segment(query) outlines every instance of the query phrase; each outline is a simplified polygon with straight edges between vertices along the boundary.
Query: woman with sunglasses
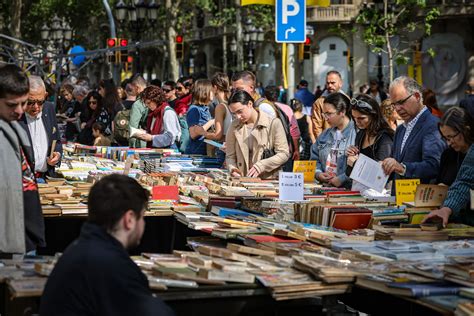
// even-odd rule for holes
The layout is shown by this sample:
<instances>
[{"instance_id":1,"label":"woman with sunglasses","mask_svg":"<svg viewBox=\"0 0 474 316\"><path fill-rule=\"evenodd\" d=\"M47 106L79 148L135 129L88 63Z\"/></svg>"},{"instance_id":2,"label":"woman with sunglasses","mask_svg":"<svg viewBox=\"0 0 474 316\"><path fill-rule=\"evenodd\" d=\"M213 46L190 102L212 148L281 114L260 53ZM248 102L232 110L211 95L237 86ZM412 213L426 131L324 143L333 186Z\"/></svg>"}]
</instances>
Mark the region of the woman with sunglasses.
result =
<instances>
[{"instance_id":1,"label":"woman with sunglasses","mask_svg":"<svg viewBox=\"0 0 474 316\"><path fill-rule=\"evenodd\" d=\"M456 178L460 167L470 146L473 144L474 140L472 136L472 127L469 121L469 117L464 109L457 107L452 107L443 115L439 123L439 130L442 137L449 146L441 155L440 168L437 179L437 183L448 185L448 186L452 184Z\"/></svg>"},{"instance_id":2,"label":"woman with sunglasses","mask_svg":"<svg viewBox=\"0 0 474 316\"><path fill-rule=\"evenodd\" d=\"M341 93L331 93L325 99L323 105L323 117L331 127L321 133L311 148L311 160L316 160L317 164L316 175L317 180L326 185L337 187L350 187L350 179L345 173L347 165L346 160L346 151L348 147L354 144L356 133L354 122L351 120L349 111L350 107L350 101L348 97Z\"/></svg>"},{"instance_id":3,"label":"woman with sunglasses","mask_svg":"<svg viewBox=\"0 0 474 316\"><path fill-rule=\"evenodd\" d=\"M81 131L78 137L78 142L82 144L89 145L93 145L94 139L92 132L92 126L95 122L100 112L102 112L103 107L102 102L102 98L100 94L96 91L90 91L86 98L86 106L85 110L81 113L80 117L81 123Z\"/></svg>"},{"instance_id":4,"label":"woman with sunglasses","mask_svg":"<svg viewBox=\"0 0 474 316\"><path fill-rule=\"evenodd\" d=\"M393 142L394 132L382 115L379 105L375 99L368 95L362 94L351 101L351 113L356 125L359 130L357 133L354 146L350 146L347 150L347 162L348 166L346 171L346 175L350 175L353 167L360 153L376 161L381 161L391 156L391 151ZM370 194L369 189L361 184L353 181L352 190L361 191L362 194Z\"/></svg>"},{"instance_id":5,"label":"woman with sunglasses","mask_svg":"<svg viewBox=\"0 0 474 316\"><path fill-rule=\"evenodd\" d=\"M238 90L229 98L229 109L234 117L234 119L226 135L226 163L228 169L234 177L241 176L265 178L278 178L278 172L290 157L288 144L283 126L279 118L270 118L265 112L254 109L254 100L245 90Z\"/></svg>"}]
</instances>

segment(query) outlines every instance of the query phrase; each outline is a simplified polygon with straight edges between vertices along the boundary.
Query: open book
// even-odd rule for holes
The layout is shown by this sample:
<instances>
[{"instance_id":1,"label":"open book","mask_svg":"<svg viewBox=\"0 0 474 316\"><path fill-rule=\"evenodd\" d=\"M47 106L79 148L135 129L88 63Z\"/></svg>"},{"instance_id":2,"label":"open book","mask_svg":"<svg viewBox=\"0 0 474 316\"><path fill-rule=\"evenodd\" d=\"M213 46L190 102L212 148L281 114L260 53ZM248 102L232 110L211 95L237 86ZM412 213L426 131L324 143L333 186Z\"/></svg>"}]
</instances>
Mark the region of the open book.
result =
<instances>
[{"instance_id":1,"label":"open book","mask_svg":"<svg viewBox=\"0 0 474 316\"><path fill-rule=\"evenodd\" d=\"M135 137L137 135L141 134L145 134L146 132L146 131L142 129L138 129L136 128L130 127L130 137Z\"/></svg>"}]
</instances>

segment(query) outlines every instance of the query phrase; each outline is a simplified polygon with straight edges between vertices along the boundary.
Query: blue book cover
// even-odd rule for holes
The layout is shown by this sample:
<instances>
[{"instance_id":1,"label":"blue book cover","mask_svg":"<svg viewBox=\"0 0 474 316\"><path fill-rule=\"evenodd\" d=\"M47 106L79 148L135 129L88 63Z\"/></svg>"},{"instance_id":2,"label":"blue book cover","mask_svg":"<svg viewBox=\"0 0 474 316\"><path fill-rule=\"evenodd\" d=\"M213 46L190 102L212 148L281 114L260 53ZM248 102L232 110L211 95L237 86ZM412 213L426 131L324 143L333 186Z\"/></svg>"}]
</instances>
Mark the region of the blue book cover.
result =
<instances>
[{"instance_id":1,"label":"blue book cover","mask_svg":"<svg viewBox=\"0 0 474 316\"><path fill-rule=\"evenodd\" d=\"M429 283L400 283L394 282L387 285L389 287L402 289L406 289L411 291L411 296L416 297L422 297L444 295L458 295L460 288L460 286L454 286L451 284L439 282Z\"/></svg>"},{"instance_id":2,"label":"blue book cover","mask_svg":"<svg viewBox=\"0 0 474 316\"><path fill-rule=\"evenodd\" d=\"M236 209L219 207L218 206L214 206L213 208L212 206L211 213L221 217L232 216L236 216L234 215L241 216L245 216L245 217L253 215L253 214L240 210Z\"/></svg>"}]
</instances>

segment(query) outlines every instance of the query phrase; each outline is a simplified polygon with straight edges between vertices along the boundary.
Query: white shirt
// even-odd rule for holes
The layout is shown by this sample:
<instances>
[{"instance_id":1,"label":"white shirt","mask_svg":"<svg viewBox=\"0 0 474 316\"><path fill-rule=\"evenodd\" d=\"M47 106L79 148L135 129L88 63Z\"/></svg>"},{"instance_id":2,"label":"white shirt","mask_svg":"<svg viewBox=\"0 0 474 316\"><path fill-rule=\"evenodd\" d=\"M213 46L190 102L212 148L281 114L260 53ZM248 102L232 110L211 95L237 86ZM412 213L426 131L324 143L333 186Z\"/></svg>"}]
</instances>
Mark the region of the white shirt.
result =
<instances>
[{"instance_id":1,"label":"white shirt","mask_svg":"<svg viewBox=\"0 0 474 316\"><path fill-rule=\"evenodd\" d=\"M406 129L405 133L403 137L401 146L400 153L403 152L404 147L407 140L417 122L421 116L427 109L427 108L425 105L420 112L410 121L407 123L403 123L403 125Z\"/></svg>"},{"instance_id":2,"label":"white shirt","mask_svg":"<svg viewBox=\"0 0 474 316\"><path fill-rule=\"evenodd\" d=\"M35 117L33 117L26 113L25 112L28 127L31 136L34 153L35 163L35 172L46 172L47 170L48 141L47 134L43 123L42 116L42 111Z\"/></svg>"}]
</instances>

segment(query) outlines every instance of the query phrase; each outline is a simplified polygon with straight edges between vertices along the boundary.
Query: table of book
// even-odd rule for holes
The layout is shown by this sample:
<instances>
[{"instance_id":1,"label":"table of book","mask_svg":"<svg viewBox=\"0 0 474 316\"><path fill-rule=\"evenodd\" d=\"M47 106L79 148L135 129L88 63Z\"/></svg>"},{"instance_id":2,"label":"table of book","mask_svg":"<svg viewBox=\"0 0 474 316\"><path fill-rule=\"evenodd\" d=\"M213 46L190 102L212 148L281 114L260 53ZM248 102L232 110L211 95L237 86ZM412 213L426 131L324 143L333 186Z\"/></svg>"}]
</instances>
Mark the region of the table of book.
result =
<instances>
[{"instance_id":1,"label":"table of book","mask_svg":"<svg viewBox=\"0 0 474 316\"><path fill-rule=\"evenodd\" d=\"M154 152L137 153L133 164L127 166L124 150L114 149L114 154L120 161L91 157L74 157L61 165L61 172L67 178L91 182L108 173L122 172L135 177L153 192L161 186L179 186L179 203L152 202L153 211L146 216L146 227L141 246L131 254L178 252L179 264L189 265L199 263L199 288L176 288L160 289L166 281L150 281L155 292L171 305L178 315L196 314L217 315L271 315L320 314L324 310L329 314L342 311L340 301L360 311L378 315L429 315L434 313L466 315L472 303L467 297L473 298L474 270L468 267L474 260L474 242L465 239L474 238L473 228L454 226L442 231L423 231L418 228L395 228L378 224L409 221L426 214L427 209L401 209L391 206L385 201L368 201L353 192L334 192L330 189L323 189L313 183L305 185L305 202L299 203L278 202L278 182L262 181L247 178L231 179L225 171L207 168L215 162L206 158L162 158ZM47 247L39 250L40 254L52 255L63 250L78 234L86 216L70 214L87 212L86 207L79 202L87 196L90 183L82 182L66 183L53 179L50 184L39 187L42 201L48 210L45 218ZM410 281L425 285L428 279L454 282L472 289L454 292L465 296L440 296L417 299L412 296L413 289L399 289L397 284ZM0 314L15 315L4 311L22 311L30 305L35 311L42 291L10 300L10 293L15 288L2 282L0 296L5 298ZM245 284L236 284L239 273L230 273L226 284L206 284L218 271L242 271L240 283L250 274L236 263L247 263L255 275ZM134 259L144 270L150 262L164 278L167 274L167 263L153 257ZM342 226L347 229L365 227L370 223L374 229L339 230L327 226ZM38 268L43 272L52 270L52 262ZM194 253L180 252L188 250L188 236ZM210 234L218 237L217 241L202 237ZM441 290L437 286L417 291ZM224 243L218 247L211 246L215 242ZM172 170L186 166L186 170ZM183 165L179 159L187 159ZM101 152L108 155L108 149Z\"/></svg>"}]
</instances>

